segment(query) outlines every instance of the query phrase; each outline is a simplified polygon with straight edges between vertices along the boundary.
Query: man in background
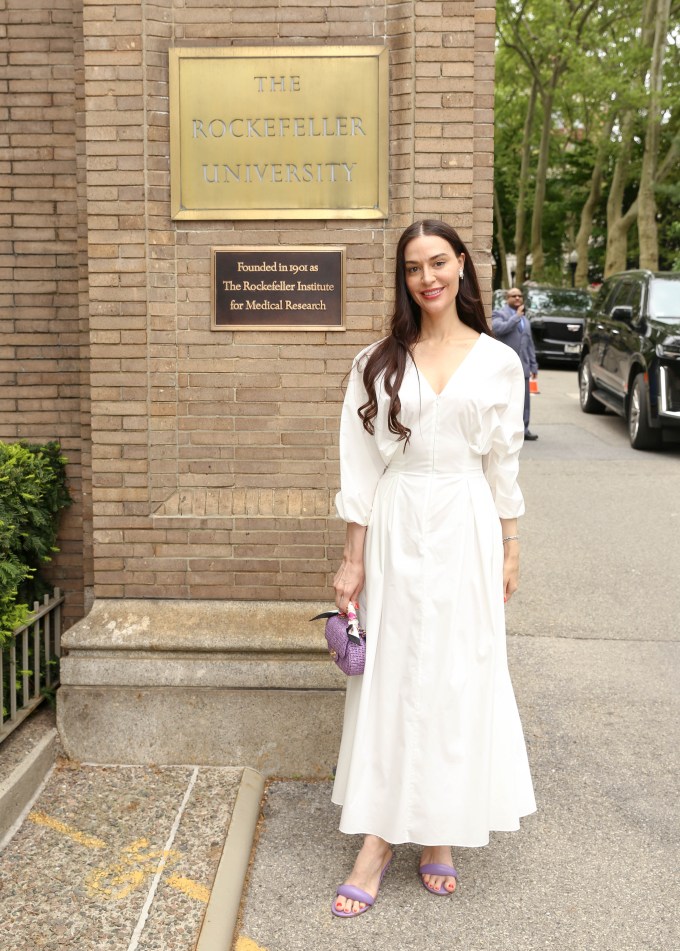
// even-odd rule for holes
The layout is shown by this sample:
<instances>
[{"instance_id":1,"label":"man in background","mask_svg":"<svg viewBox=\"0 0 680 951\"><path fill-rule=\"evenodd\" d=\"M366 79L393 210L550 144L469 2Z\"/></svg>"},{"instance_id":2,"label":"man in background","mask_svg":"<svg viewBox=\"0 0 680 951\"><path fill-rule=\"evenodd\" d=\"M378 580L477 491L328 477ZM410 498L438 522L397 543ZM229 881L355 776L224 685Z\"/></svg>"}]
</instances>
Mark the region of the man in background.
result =
<instances>
[{"instance_id":1,"label":"man in background","mask_svg":"<svg viewBox=\"0 0 680 951\"><path fill-rule=\"evenodd\" d=\"M539 437L529 431L530 410L530 379L537 379L538 367L529 320L524 315L524 304L522 291L517 288L511 288L506 293L506 305L492 313L492 328L496 338L511 347L519 356L523 367L525 379L524 428L524 440L535 440Z\"/></svg>"}]
</instances>

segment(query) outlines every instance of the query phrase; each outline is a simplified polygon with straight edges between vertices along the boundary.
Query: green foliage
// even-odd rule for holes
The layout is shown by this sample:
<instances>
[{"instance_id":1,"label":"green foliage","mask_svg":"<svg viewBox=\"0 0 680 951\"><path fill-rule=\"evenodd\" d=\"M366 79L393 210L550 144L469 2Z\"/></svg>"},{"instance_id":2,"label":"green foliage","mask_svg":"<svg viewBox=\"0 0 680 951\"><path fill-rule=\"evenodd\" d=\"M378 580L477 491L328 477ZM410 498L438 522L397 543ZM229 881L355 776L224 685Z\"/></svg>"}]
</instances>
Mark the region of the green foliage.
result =
<instances>
[{"instance_id":1,"label":"green foliage","mask_svg":"<svg viewBox=\"0 0 680 951\"><path fill-rule=\"evenodd\" d=\"M657 189L657 198L660 215L659 230L660 270L680 271L680 221L677 215L677 210L680 205L680 180L666 185L660 185Z\"/></svg>"},{"instance_id":2,"label":"green foliage","mask_svg":"<svg viewBox=\"0 0 680 951\"><path fill-rule=\"evenodd\" d=\"M24 624L29 620L31 613L26 604L17 604L14 599L17 597L17 588L7 587L7 593L0 594L0 647L9 639L13 631L18 627ZM0 587L5 587L1 577L0 577Z\"/></svg>"},{"instance_id":3,"label":"green foliage","mask_svg":"<svg viewBox=\"0 0 680 951\"><path fill-rule=\"evenodd\" d=\"M65 460L61 453L59 443L51 442L43 446L34 446L22 443L8 444L0 443L0 645L5 641L16 627L24 623L30 616L29 605L39 593L47 589L39 569L50 560L56 549L59 512L71 502L66 486Z\"/></svg>"},{"instance_id":4,"label":"green foliage","mask_svg":"<svg viewBox=\"0 0 680 951\"><path fill-rule=\"evenodd\" d=\"M526 115L532 81L537 80L539 92L530 139L531 157L527 186L527 228L532 216L543 109L552 72L558 65L561 70L551 106L552 115L547 186L543 209L543 243L547 270L566 279L565 256L573 246L597 157L604 153L601 199L595 207L589 251L591 278L601 277L604 268L607 233L607 202L617 160L623 148L622 123L626 115L633 117L632 148L625 179L623 211L633 206L638 193L648 117L651 50L641 31L649 0L611 0L606 4L574 0L497 0L497 33L495 104L495 182L507 251L515 251L515 220ZM674 0L664 63L658 162L661 166L680 133L680 6ZM680 195L680 162L674 161L655 187L661 270L677 269L680 262L680 237L676 214ZM634 225L629 234L627 266L638 267L637 233Z\"/></svg>"}]
</instances>

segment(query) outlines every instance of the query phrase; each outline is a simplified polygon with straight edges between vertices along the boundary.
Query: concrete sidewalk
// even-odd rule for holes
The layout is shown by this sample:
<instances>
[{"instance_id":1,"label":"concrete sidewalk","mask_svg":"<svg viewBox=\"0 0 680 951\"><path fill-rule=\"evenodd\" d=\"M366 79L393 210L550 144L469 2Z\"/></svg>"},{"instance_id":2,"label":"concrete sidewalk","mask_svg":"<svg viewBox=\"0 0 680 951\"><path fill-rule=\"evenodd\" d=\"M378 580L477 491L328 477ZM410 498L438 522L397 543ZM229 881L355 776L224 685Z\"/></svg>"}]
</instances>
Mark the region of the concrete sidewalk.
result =
<instances>
[{"instance_id":1,"label":"concrete sidewalk","mask_svg":"<svg viewBox=\"0 0 680 951\"><path fill-rule=\"evenodd\" d=\"M677 911L678 802L678 705L677 672L680 665L680 645L514 638L509 643L511 666L530 751L539 811L524 820L519 833L494 834L487 849L454 850L454 862L461 875L459 889L451 899L428 896L417 879L418 848L401 845L372 911L352 921L333 919L329 907L336 887L350 870L361 839L338 833L338 809L330 803L330 784L275 783L268 788L263 823L241 925L241 935L267 951L412 949L416 951L535 951L552 948L568 951L677 951L680 941Z\"/></svg>"},{"instance_id":2,"label":"concrete sidewalk","mask_svg":"<svg viewBox=\"0 0 680 951\"><path fill-rule=\"evenodd\" d=\"M86 767L60 757L17 833L0 854L0 948L16 951L33 951L40 948L88 951L192 951L199 944L200 951L229 951L263 788L262 780L252 770L190 767Z\"/></svg>"}]
</instances>

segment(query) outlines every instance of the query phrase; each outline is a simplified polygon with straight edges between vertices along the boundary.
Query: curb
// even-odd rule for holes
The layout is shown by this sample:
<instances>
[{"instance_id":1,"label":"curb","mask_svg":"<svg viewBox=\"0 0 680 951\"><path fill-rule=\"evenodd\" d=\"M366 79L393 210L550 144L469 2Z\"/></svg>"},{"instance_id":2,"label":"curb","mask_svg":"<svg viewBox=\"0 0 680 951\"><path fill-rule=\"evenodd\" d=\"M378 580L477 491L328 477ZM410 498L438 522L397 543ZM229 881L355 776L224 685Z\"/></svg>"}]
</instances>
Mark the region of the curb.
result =
<instances>
[{"instance_id":1,"label":"curb","mask_svg":"<svg viewBox=\"0 0 680 951\"><path fill-rule=\"evenodd\" d=\"M196 946L194 951L228 951L232 948L240 905L264 789L264 777L252 768L246 767L243 772L229 827Z\"/></svg>"},{"instance_id":2,"label":"curb","mask_svg":"<svg viewBox=\"0 0 680 951\"><path fill-rule=\"evenodd\" d=\"M5 846L16 830L24 812L31 803L55 761L57 752L58 734L57 729L51 729L33 748L22 761L0 785L0 849Z\"/></svg>"}]
</instances>

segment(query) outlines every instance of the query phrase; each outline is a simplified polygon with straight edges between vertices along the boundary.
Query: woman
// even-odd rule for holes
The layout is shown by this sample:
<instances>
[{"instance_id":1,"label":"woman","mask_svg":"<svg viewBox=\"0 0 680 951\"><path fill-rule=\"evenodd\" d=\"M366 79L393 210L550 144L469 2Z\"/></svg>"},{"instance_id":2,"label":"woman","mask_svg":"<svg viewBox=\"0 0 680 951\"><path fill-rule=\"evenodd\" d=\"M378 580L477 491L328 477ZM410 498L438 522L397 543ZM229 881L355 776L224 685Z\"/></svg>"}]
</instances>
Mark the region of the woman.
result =
<instances>
[{"instance_id":1,"label":"woman","mask_svg":"<svg viewBox=\"0 0 680 951\"><path fill-rule=\"evenodd\" d=\"M517 519L525 509L516 479L523 432L524 376L517 354L489 334L473 262L455 230L440 221L421 221L407 227L397 246L395 307L389 336L362 351L353 363L342 413L340 442L341 486L335 505L348 526L343 559L334 581L338 609L358 600L368 641L364 676L349 678L341 747L332 800L343 806L340 830L366 836L350 876L338 890L331 909L338 917L353 917L370 909L393 853L389 843L414 842L423 846L419 868L421 882L434 895L450 895L457 885L450 847L487 845L490 830L517 830L520 817L536 810L522 730L507 667L503 605L518 587L519 559Z\"/></svg>"}]
</instances>

